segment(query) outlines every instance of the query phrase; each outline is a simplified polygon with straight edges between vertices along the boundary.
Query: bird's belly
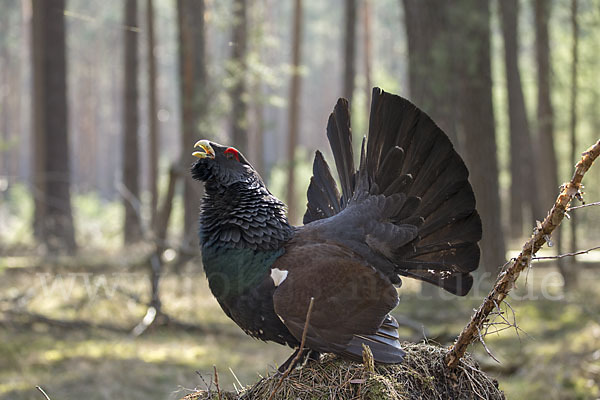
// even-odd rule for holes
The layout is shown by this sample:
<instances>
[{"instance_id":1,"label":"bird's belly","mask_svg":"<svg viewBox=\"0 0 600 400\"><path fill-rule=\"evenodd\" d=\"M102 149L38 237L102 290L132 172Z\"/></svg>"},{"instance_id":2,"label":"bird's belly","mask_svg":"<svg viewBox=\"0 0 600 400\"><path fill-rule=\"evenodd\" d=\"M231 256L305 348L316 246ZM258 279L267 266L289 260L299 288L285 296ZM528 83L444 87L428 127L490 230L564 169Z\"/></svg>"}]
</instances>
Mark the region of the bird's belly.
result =
<instances>
[{"instance_id":1,"label":"bird's belly","mask_svg":"<svg viewBox=\"0 0 600 400\"><path fill-rule=\"evenodd\" d=\"M285 345L295 347L299 345L298 340L293 336L275 313L273 303L273 293L276 288L268 275L258 286L252 287L245 290L242 294L226 298L217 299L225 312L244 332L253 337L266 341L273 341Z\"/></svg>"}]
</instances>

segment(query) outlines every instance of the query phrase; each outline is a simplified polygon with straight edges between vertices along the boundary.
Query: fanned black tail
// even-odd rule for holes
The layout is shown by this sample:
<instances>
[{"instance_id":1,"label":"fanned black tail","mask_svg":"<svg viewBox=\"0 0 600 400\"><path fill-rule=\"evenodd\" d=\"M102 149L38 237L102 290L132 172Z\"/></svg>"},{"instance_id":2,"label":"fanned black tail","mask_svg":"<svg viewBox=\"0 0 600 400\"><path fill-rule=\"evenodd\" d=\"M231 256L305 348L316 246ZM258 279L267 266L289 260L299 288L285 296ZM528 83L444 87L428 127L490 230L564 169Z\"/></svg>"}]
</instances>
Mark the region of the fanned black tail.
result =
<instances>
[{"instance_id":1,"label":"fanned black tail","mask_svg":"<svg viewBox=\"0 0 600 400\"><path fill-rule=\"evenodd\" d=\"M477 268L480 254L477 242L481 239L481 222L475 207L475 199L468 177L468 170L446 135L427 115L407 100L375 88L373 92L366 155L363 147L360 169L356 171L353 162L348 104L344 99L339 100L329 120L327 134L333 153L342 189L341 197L328 166L321 153L317 152L313 167L313 175L308 192L308 203L304 223L332 216L340 212L351 201L364 201L368 196L383 195L386 199L386 221L398 226L414 226L418 228L418 236L408 243L402 242L381 254L395 265L394 273L419 279L436 285L458 295L465 295L472 286L471 272Z\"/></svg>"}]
</instances>

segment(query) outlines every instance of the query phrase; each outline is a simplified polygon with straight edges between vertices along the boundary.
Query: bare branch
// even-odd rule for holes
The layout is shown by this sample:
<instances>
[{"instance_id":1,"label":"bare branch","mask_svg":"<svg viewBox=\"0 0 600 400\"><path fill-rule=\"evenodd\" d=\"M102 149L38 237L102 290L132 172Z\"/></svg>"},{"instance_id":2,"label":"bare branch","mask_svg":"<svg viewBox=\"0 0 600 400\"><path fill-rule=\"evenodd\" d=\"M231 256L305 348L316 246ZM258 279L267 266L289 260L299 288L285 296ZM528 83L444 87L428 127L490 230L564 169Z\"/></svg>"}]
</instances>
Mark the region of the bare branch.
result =
<instances>
[{"instance_id":1,"label":"bare branch","mask_svg":"<svg viewBox=\"0 0 600 400\"><path fill-rule=\"evenodd\" d=\"M570 207L566 210L569 211L582 208L594 206L599 206L600 204L600 202L596 202L592 203L584 204L583 205L571 207Z\"/></svg>"},{"instance_id":2,"label":"bare branch","mask_svg":"<svg viewBox=\"0 0 600 400\"><path fill-rule=\"evenodd\" d=\"M562 254L554 256L533 257L533 260L542 260L553 259L557 259L579 255L586 254L592 251L596 250L600 250L600 246L596 246L588 249L587 250L583 250L571 253Z\"/></svg>"},{"instance_id":3,"label":"bare branch","mask_svg":"<svg viewBox=\"0 0 600 400\"><path fill-rule=\"evenodd\" d=\"M487 354L494 360L498 363L500 363L500 361L498 360L487 346L481 333L481 331L478 331L478 335L479 339L483 346Z\"/></svg>"},{"instance_id":4,"label":"bare branch","mask_svg":"<svg viewBox=\"0 0 600 400\"><path fill-rule=\"evenodd\" d=\"M573 198L580 196L581 182L584 176L600 153L600 139L595 144L586 150L577 164L571 181L564 185L552 209L530 239L524 244L521 252L514 262L501 272L494 287L484 300L446 355L445 360L448 367L452 368L456 367L470 344L478 337L492 310L504 300L514 285L521 272L528 267L531 259L540 248L546 243L548 238L561 222Z\"/></svg>"},{"instance_id":5,"label":"bare branch","mask_svg":"<svg viewBox=\"0 0 600 400\"><path fill-rule=\"evenodd\" d=\"M314 302L314 297L311 297L307 313L304 327L299 350L297 354L286 370L269 396L268 400L272 400L279 389L283 383L286 377L290 374L292 370L296 365L302 354L305 342L311 314Z\"/></svg>"}]
</instances>

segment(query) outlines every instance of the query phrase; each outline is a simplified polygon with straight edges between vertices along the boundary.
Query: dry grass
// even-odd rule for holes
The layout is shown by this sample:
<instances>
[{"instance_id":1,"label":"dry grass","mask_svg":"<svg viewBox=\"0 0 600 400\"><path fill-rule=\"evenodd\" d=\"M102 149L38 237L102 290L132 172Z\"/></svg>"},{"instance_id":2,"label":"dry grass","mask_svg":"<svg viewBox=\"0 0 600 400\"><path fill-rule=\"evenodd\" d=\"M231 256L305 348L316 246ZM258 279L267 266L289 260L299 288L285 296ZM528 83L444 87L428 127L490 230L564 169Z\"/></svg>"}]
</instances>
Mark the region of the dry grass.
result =
<instances>
[{"instance_id":1,"label":"dry grass","mask_svg":"<svg viewBox=\"0 0 600 400\"><path fill-rule=\"evenodd\" d=\"M372 373L362 363L352 363L327 354L321 362L310 362L303 367L295 370L287 377L272 399L390 399L394 400L431 399L505 399L504 394L498 387L498 382L480 370L476 361L468 355L455 370L449 370L444 364L443 360L446 349L437 345L404 343L403 348L408 353L403 363L396 365L378 365ZM255 384L242 390L238 393L217 391L215 387L187 395L184 400L249 399L268 399L277 386L280 379L278 375L274 374L261 379Z\"/></svg>"},{"instance_id":2,"label":"dry grass","mask_svg":"<svg viewBox=\"0 0 600 400\"><path fill-rule=\"evenodd\" d=\"M23 324L20 320L0 314L0 400L32 400L42 398L34 386L41 385L53 400L87 399L170 400L180 399L197 387L203 389L210 384L214 364L218 368L220 386L225 400L225 391L252 384L291 354L289 348L253 340L245 335L227 318L209 292L204 276L192 262L182 275L166 274L161 285L166 311L180 319L216 330L221 334L202 334L171 329L160 329L134 339L128 335L97 330L75 330L36 324ZM554 268L535 266L529 273L528 280L521 282L510 302L516 313L519 325L526 333L507 330L487 338L488 345L502 364L495 363L477 343L470 350L485 372L497 379L507 398L533 400L600 399L600 325L597 312L600 307L600 270L593 268L582 269L581 288L565 296ZM83 267L92 264L89 259L75 259L57 266L46 264L45 260L0 258L0 299L26 291L32 295L24 306L25 310L61 319L78 319L127 327L137 323L144 315L145 307L130 299L114 288L124 289L147 302L149 286L144 268L126 270L123 262L137 257L130 249L126 255L99 254L93 257L94 267ZM447 297L439 300L424 300L415 281L406 280L401 292L401 302L393 314L398 317L407 317L426 324L432 338L446 346L454 340L485 293L476 291L466 298ZM361 388L361 396L367 393L370 382L350 384L340 380L334 390ZM405 327L400 333L406 338L415 333ZM344 363L346 370L361 372L361 366L352 367ZM400 384L392 384L392 388L402 395Z\"/></svg>"}]
</instances>

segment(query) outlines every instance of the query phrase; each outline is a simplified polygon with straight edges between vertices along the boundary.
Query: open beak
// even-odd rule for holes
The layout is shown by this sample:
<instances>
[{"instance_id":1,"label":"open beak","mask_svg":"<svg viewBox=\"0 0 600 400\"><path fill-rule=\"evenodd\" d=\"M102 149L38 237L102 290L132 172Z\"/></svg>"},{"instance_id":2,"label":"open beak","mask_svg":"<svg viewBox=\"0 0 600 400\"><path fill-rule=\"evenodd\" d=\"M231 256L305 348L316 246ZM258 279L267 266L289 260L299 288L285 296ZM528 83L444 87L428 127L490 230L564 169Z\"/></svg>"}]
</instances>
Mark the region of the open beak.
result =
<instances>
[{"instance_id":1,"label":"open beak","mask_svg":"<svg viewBox=\"0 0 600 400\"><path fill-rule=\"evenodd\" d=\"M206 158L213 159L215 158L215 153L213 149L208 140L199 140L199 141L195 143L194 148L199 148L203 151L195 151L191 154L195 157L202 159Z\"/></svg>"}]
</instances>

